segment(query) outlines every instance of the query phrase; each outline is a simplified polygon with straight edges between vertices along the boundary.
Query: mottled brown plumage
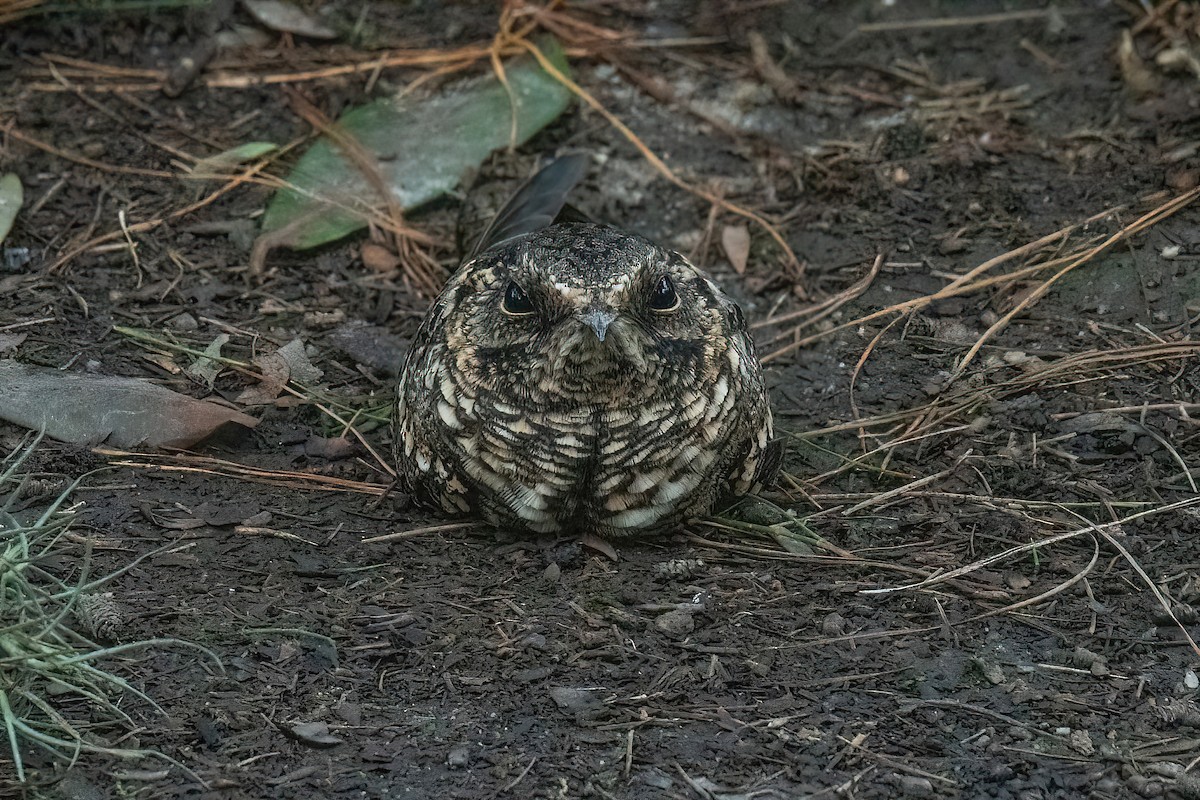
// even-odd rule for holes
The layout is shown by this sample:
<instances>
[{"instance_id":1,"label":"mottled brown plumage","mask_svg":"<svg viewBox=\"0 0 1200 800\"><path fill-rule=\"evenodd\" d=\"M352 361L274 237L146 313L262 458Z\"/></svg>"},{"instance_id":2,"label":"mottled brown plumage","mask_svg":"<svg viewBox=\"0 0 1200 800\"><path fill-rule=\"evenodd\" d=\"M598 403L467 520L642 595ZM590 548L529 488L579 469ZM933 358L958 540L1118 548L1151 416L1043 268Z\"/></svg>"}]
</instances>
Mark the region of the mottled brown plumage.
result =
<instances>
[{"instance_id":1,"label":"mottled brown plumage","mask_svg":"<svg viewBox=\"0 0 1200 800\"><path fill-rule=\"evenodd\" d=\"M503 228L451 278L421 326L401 373L395 419L395 453L401 479L417 500L451 513L479 515L499 526L551 533L575 531L613 538L669 530L688 518L709 513L718 502L744 494L773 479L780 460L761 370L740 308L686 259L639 236L597 224L557 222L526 233L511 208L532 193L551 196L548 223L562 204L537 176L501 215ZM545 172L566 170L561 160ZM512 229L519 234L492 244Z\"/></svg>"}]
</instances>

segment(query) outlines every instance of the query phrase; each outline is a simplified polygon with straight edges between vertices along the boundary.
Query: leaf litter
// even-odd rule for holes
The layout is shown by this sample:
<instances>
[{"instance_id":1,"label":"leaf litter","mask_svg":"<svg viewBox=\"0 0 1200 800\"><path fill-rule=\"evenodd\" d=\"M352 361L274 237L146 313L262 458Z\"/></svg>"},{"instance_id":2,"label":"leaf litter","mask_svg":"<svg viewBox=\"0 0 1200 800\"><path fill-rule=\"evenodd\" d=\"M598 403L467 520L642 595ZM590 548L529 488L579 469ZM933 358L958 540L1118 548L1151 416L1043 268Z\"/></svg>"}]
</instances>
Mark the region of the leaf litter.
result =
<instances>
[{"instance_id":1,"label":"leaf litter","mask_svg":"<svg viewBox=\"0 0 1200 800\"><path fill-rule=\"evenodd\" d=\"M223 715L204 729L217 776L237 769L282 791L340 793L449 786L460 794L742 795L915 794L1143 796L1181 790L1196 745L1185 727L1192 701L1186 606L1200 602L1194 570L1193 480L1196 346L1187 334L1195 303L1154 300L1154 290L1187 278L1170 270L1190 259L1195 207L1171 202L1189 189L1179 77L1163 76L1159 99L1132 100L1115 84L1118 26L1128 23L1138 48L1182 21L1180 2L1059 16L1068 37L1048 30L1051 11L915 20L898 8L857 27L854 49L871 68L838 66L837 40L859 20L847 6L836 30L795 4L744 10L729 18L673 20L669 34L720 33L719 40L680 46L649 39L642 20L613 11L513 3L505 9L501 35L551 27L572 54L573 84L594 101L566 126L568 139L600 148L609 218L663 238L701 232L702 258L744 297L771 364L779 423L791 440L788 471L769 499L803 524L706 522L705 536L620 545L616 562L559 544L463 532L472 526L429 524L364 463L325 463L305 452L312 409L266 411L271 448L212 456L108 454L115 462L140 465L122 479L159 487L151 503L198 506L215 490L257 498L306 534L301 541L191 529L211 586L190 587L182 598L274 625L294 617L334 635L345 658L336 680L296 649L228 647L238 660L237 697L196 692ZM200 296L198 353L223 327L309 344L329 386L388 395L388 377L330 357L307 312L331 307L410 337L422 305L389 279L388 259L374 256L366 279L351 249L331 249L288 262L290 286L263 272L261 290L284 301L263 321L261 297ZM263 77L303 82L318 96L344 78L423 63L432 70L487 59L488 46L362 54L332 67L298 46L287 71L257 61L203 76L203 92L263 85ZM224 242L182 243L135 223L144 272L189 291L245 260ZM710 250L711 235L743 216L710 198L735 197L809 262L802 272L754 256L740 277ZM1064 302L1058 288L1131 255L1148 306L1140 317ZM86 231L60 267L93 310L113 308L105 281L120 283L103 248L126 240ZM757 73L768 78L739 97L741 120L768 112L780 121L768 136L700 121L686 103ZM718 176L727 184L696 198L653 184L638 204L620 169L645 169L639 144L688 187ZM279 740L279 726L326 718L345 745L326 754ZM600 706L554 715L550 687L599 687ZM102 86L156 77L80 73L57 61L66 80L121 106ZM381 633L359 624L362 597L405 620ZM257 380L249 360L215 376L226 397ZM982 58L946 59L964 28L979 29ZM116 311L158 320L176 301L163 302L122 300ZM643 137L615 146L597 105ZM193 610L151 616L160 625L224 622ZM670 106L641 97L648 73L675 90ZM167 562L148 565L158 598L178 585ZM877 116L911 106L916 125L878 129ZM187 268L154 263L153 244L181 247ZM218 199L252 215L259 200L220 186ZM682 574L659 568L680 555L704 556ZM441 235L450 228L433 208L419 222ZM133 523L113 532L127 548L141 546ZM741 51L741 25L752 23L763 40ZM269 727L244 704L282 710ZM330 491L388 497L381 508ZM30 155L47 175L59 164L44 151ZM163 662L169 685L195 674ZM67 230L72 205L45 208ZM1142 226L1125 224L1144 209L1158 209ZM104 508L121 520L121 494ZM1107 662L1079 660L1080 646ZM356 411L336 408L352 430Z\"/></svg>"}]
</instances>

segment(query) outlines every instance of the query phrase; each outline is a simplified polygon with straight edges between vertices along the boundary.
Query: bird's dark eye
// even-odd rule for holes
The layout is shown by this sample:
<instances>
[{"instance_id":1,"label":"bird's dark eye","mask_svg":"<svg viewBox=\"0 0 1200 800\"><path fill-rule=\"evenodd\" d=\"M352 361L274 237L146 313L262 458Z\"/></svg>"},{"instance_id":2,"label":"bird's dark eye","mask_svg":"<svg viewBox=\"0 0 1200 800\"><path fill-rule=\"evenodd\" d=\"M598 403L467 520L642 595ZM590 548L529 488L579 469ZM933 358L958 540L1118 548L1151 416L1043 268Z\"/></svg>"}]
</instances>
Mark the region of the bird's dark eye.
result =
<instances>
[{"instance_id":1,"label":"bird's dark eye","mask_svg":"<svg viewBox=\"0 0 1200 800\"><path fill-rule=\"evenodd\" d=\"M679 307L680 301L672 280L668 275L663 275L656 284L649 301L650 308L663 312L672 311Z\"/></svg>"},{"instance_id":2,"label":"bird's dark eye","mask_svg":"<svg viewBox=\"0 0 1200 800\"><path fill-rule=\"evenodd\" d=\"M502 305L503 311L512 315L523 315L532 314L535 310L533 304L524 291L515 281L510 281L506 288Z\"/></svg>"}]
</instances>

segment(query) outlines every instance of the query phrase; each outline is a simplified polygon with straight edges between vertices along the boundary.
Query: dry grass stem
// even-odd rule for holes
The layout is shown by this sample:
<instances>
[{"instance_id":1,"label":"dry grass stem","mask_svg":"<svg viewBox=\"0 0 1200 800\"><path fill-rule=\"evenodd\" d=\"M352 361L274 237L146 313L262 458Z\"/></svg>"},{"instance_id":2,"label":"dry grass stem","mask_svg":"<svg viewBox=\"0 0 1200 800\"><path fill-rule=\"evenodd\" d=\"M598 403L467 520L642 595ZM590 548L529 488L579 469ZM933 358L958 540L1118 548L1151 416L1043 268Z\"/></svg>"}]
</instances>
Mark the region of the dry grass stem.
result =
<instances>
[{"instance_id":1,"label":"dry grass stem","mask_svg":"<svg viewBox=\"0 0 1200 800\"><path fill-rule=\"evenodd\" d=\"M429 534L456 531L467 531L484 527L482 523L472 522L458 522L428 526L385 534L361 539L362 543L379 543L410 539Z\"/></svg>"},{"instance_id":2,"label":"dry grass stem","mask_svg":"<svg viewBox=\"0 0 1200 800\"><path fill-rule=\"evenodd\" d=\"M1112 530L1119 530L1130 522L1195 506L1200 504L1200 497L1192 497L1172 503L1133 513L1115 521L1097 524L1089 522L1083 527L1050 536L1040 540L1015 546L960 567L931 576L917 583L900 586L861 590L863 595L882 595L927 588L967 575L994 563L1012 558L1055 543L1094 533L1109 538ZM1123 547L1118 547L1125 552Z\"/></svg>"},{"instance_id":3,"label":"dry grass stem","mask_svg":"<svg viewBox=\"0 0 1200 800\"><path fill-rule=\"evenodd\" d=\"M1090 262L1114 245L1168 218L1193 202L1200 194L1200 186L1164 203L1113 234L1096 246L1092 247L1072 258L1057 272L1027 295L988 329L964 355L949 381L957 380L985 343L1006 326L1012 319L1042 298L1056 282L1077 268Z\"/></svg>"},{"instance_id":4,"label":"dry grass stem","mask_svg":"<svg viewBox=\"0 0 1200 800\"><path fill-rule=\"evenodd\" d=\"M97 446L93 452L111 459L112 465L141 469L152 469L167 472L184 472L210 475L237 480L244 480L276 486L314 491L328 491L383 496L390 490L388 486L299 471L261 469L221 459L184 453L168 454L139 453Z\"/></svg>"},{"instance_id":5,"label":"dry grass stem","mask_svg":"<svg viewBox=\"0 0 1200 800\"><path fill-rule=\"evenodd\" d=\"M683 180L618 117L578 84L559 70L534 43L526 38L528 29L516 33L511 27L520 16L531 16L553 29L557 25L556 33L570 41L563 25L567 21L609 41L613 41L618 37L615 33L591 26L560 14L552 14L540 8L525 6L518 11L509 8L502 14L496 47L508 45L520 47L534 57L543 69L599 114L623 135L661 175L676 186L728 212L749 219L766 231L780 247L790 268L798 269L800 263L786 240L776 227L758 214Z\"/></svg>"},{"instance_id":6,"label":"dry grass stem","mask_svg":"<svg viewBox=\"0 0 1200 800\"><path fill-rule=\"evenodd\" d=\"M990 25L1051 18L1055 15L1063 15L1068 12L1055 8L1035 10L1025 10L966 16L933 18L871 23L865 23L858 26L858 33L872 33Z\"/></svg>"}]
</instances>

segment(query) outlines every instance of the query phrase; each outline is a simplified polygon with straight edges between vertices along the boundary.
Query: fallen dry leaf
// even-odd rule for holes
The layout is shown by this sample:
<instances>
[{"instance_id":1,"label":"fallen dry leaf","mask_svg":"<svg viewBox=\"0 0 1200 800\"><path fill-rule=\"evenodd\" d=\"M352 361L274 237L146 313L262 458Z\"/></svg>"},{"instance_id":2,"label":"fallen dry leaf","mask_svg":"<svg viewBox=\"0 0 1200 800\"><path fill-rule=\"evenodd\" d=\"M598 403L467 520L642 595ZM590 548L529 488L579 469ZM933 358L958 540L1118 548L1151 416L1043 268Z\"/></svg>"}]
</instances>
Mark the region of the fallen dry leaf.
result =
<instances>
[{"instance_id":1,"label":"fallen dry leaf","mask_svg":"<svg viewBox=\"0 0 1200 800\"><path fill-rule=\"evenodd\" d=\"M1123 32L1118 48L1117 57L1123 80L1128 88L1135 94L1141 96L1156 94L1160 89L1160 79L1145 63L1137 51L1130 31L1126 28Z\"/></svg>"},{"instance_id":2,"label":"fallen dry leaf","mask_svg":"<svg viewBox=\"0 0 1200 800\"><path fill-rule=\"evenodd\" d=\"M301 743L317 749L326 749L334 747L342 743L341 739L331 734L327 723L319 721L295 724L287 728L279 728L284 734Z\"/></svg>"},{"instance_id":3,"label":"fallen dry leaf","mask_svg":"<svg viewBox=\"0 0 1200 800\"><path fill-rule=\"evenodd\" d=\"M365 266L377 273L386 274L394 272L400 264L399 257L393 252L382 245L372 242L365 242L361 249L361 258Z\"/></svg>"},{"instance_id":4,"label":"fallen dry leaf","mask_svg":"<svg viewBox=\"0 0 1200 800\"><path fill-rule=\"evenodd\" d=\"M261 369L262 378L261 382L242 391L237 398L237 402L247 405L261 405L274 403L288 382L292 380L302 384L315 384L321 377L323 373L310 362L304 350L303 342L299 339L295 339L274 352L258 356L253 361Z\"/></svg>"},{"instance_id":5,"label":"fallen dry leaf","mask_svg":"<svg viewBox=\"0 0 1200 800\"><path fill-rule=\"evenodd\" d=\"M293 4L282 0L243 0L243 6L263 25L274 30L316 39L336 39L336 32Z\"/></svg>"},{"instance_id":6,"label":"fallen dry leaf","mask_svg":"<svg viewBox=\"0 0 1200 800\"><path fill-rule=\"evenodd\" d=\"M721 242L726 255L737 274L744 274L748 261L750 246L750 234L747 226L741 225L725 225L722 231Z\"/></svg>"},{"instance_id":7,"label":"fallen dry leaf","mask_svg":"<svg viewBox=\"0 0 1200 800\"><path fill-rule=\"evenodd\" d=\"M27 365L4 358L0 363L0 418L33 430L43 430L52 438L80 445L92 445L104 442L119 448L146 447L187 448L206 438L230 421L251 428L257 425L257 419L231 408L178 393L148 381L130 378L65 372L57 369Z\"/></svg>"}]
</instances>

